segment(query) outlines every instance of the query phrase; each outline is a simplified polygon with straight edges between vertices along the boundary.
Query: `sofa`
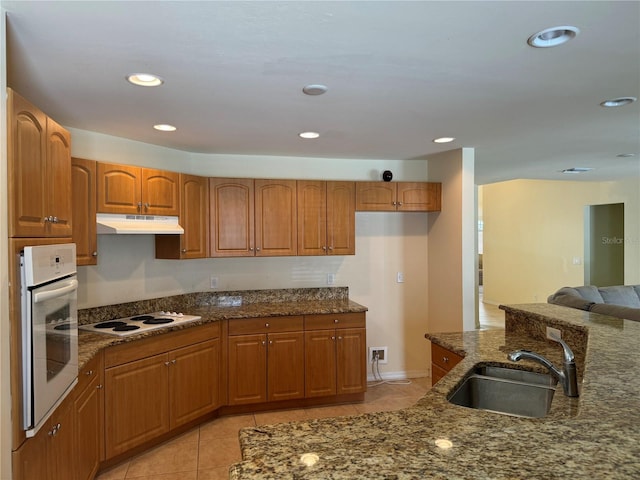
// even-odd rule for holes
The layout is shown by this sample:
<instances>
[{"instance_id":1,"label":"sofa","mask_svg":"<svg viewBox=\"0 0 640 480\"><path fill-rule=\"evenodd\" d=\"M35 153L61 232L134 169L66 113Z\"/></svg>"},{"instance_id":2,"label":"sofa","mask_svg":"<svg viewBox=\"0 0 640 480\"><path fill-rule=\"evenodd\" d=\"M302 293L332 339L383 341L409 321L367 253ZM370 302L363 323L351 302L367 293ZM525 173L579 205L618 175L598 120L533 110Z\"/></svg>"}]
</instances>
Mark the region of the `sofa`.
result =
<instances>
[{"instance_id":1,"label":"sofa","mask_svg":"<svg viewBox=\"0 0 640 480\"><path fill-rule=\"evenodd\" d=\"M564 306L635 321L640 321L640 285L631 285L598 287L589 285L576 287L563 287L548 297L547 303Z\"/></svg>"}]
</instances>

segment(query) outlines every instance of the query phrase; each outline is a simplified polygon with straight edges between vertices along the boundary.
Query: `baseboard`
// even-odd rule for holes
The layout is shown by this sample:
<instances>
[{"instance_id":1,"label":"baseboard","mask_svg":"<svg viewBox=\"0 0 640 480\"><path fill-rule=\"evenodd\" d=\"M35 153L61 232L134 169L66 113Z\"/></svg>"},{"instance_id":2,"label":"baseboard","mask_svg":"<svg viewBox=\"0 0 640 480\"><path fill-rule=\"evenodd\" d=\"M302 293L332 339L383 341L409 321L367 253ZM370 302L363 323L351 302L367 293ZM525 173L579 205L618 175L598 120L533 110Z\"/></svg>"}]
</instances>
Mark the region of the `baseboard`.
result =
<instances>
[{"instance_id":1,"label":"baseboard","mask_svg":"<svg viewBox=\"0 0 640 480\"><path fill-rule=\"evenodd\" d=\"M402 380L414 378L421 378L430 377L430 372L427 370L398 371L394 372L386 372L380 369L380 374L383 380ZM374 378L373 374L369 373L367 376L367 381L372 382L379 381L381 378Z\"/></svg>"}]
</instances>

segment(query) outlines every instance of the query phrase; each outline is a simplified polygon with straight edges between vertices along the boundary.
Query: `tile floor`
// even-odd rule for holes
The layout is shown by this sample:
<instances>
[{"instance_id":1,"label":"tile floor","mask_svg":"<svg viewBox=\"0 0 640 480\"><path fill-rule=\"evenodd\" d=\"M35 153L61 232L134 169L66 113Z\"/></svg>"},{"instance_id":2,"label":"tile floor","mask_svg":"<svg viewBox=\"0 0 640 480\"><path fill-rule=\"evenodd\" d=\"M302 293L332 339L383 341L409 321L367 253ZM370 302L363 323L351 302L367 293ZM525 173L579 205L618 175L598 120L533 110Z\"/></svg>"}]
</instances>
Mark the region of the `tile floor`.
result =
<instances>
[{"instance_id":1,"label":"tile floor","mask_svg":"<svg viewBox=\"0 0 640 480\"><path fill-rule=\"evenodd\" d=\"M410 384L389 383L370 387L365 396L365 401L359 404L309 408L223 417L204 424L180 436L139 455L98 475L96 480L228 480L228 466L242 459L238 439L238 430L244 427L318 418L340 416L401 409L412 405L430 389L431 378L412 379ZM497 328L504 328L504 313L497 306L481 303L479 309L480 329Z\"/></svg>"},{"instance_id":2,"label":"tile floor","mask_svg":"<svg viewBox=\"0 0 640 480\"><path fill-rule=\"evenodd\" d=\"M342 416L381 411L397 410L414 404L431 388L431 379L426 377L411 380L411 384L398 384L388 383L369 387L364 403L324 407L319 407L223 417L204 424L180 436L141 454L98 475L97 480L223 480L228 480L228 468L232 464L242 459L238 439L238 430L243 427L328 417Z\"/></svg>"}]
</instances>

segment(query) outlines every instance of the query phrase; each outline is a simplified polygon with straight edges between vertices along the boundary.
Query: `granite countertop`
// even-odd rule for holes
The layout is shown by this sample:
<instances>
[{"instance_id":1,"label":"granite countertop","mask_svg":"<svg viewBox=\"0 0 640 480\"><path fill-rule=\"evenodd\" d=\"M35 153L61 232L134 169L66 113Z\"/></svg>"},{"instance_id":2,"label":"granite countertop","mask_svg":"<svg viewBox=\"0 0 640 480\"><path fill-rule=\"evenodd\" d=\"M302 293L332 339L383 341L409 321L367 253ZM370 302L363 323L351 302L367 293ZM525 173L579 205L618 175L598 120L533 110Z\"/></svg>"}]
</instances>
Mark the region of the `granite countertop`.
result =
<instances>
[{"instance_id":1,"label":"granite countertop","mask_svg":"<svg viewBox=\"0 0 640 480\"><path fill-rule=\"evenodd\" d=\"M133 302L129 304L91 308L79 312L79 324L85 324L125 317L136 314L163 310L180 311L185 314L201 316L201 320L168 326L162 329L148 330L136 335L119 336L93 333L79 329L78 361L80 370L102 349L111 346L193 327L223 320L264 317L361 312L366 312L367 308L353 301L348 298L348 289L339 287L334 289L294 289L242 292L228 292L227 295L241 294L246 303L236 307L219 307L215 305L215 298L202 294L180 296L173 299L158 299L151 301Z\"/></svg>"},{"instance_id":2,"label":"granite countertop","mask_svg":"<svg viewBox=\"0 0 640 480\"><path fill-rule=\"evenodd\" d=\"M243 461L230 467L230 478L235 480L294 479L422 479L426 478L459 479L601 478L634 479L640 476L640 356L637 345L640 335L640 322L633 322L548 304L501 306L506 313L505 329L428 335L430 340L463 355L464 359L413 407L397 411L248 428L240 432ZM566 398L558 386L549 415L539 419L519 418L451 405L445 398L464 378L467 371L478 362L540 370L540 365L526 361L511 363L505 357L509 351L525 348L537 351L557 363L561 357L560 347L544 339L545 324L561 329L565 339L575 352L579 370L580 398ZM316 465L306 466L300 459L305 452L318 456ZM441 449L434 444L438 438L452 441L452 449Z\"/></svg>"}]
</instances>

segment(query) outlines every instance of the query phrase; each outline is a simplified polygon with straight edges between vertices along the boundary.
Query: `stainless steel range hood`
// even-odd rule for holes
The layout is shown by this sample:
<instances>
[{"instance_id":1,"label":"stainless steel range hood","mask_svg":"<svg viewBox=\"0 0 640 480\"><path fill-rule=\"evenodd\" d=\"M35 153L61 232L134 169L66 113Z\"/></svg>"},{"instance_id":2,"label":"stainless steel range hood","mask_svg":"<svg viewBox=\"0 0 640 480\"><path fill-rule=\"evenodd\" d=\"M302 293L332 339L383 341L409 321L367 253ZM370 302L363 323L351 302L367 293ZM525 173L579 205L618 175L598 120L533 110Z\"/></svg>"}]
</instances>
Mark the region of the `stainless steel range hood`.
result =
<instances>
[{"instance_id":1,"label":"stainless steel range hood","mask_svg":"<svg viewBox=\"0 0 640 480\"><path fill-rule=\"evenodd\" d=\"M137 215L121 214L111 214L97 213L97 234L183 234L184 230L178 223L178 216Z\"/></svg>"}]
</instances>

